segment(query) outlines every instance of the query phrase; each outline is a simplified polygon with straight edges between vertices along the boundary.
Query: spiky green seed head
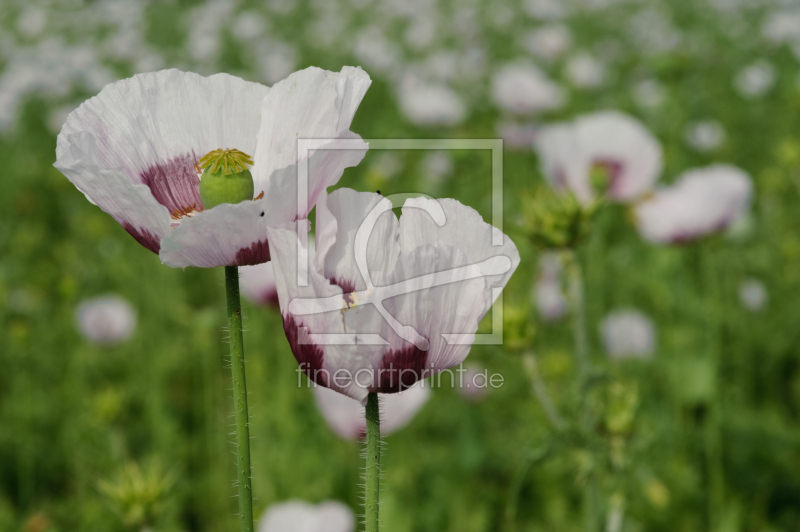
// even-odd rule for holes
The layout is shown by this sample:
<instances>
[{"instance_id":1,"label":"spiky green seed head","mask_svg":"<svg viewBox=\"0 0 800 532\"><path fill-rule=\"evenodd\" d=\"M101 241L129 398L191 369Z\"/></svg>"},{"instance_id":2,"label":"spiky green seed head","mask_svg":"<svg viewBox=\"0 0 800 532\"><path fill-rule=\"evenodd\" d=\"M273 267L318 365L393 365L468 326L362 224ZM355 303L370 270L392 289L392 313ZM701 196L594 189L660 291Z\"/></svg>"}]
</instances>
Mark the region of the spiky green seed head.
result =
<instances>
[{"instance_id":1,"label":"spiky green seed head","mask_svg":"<svg viewBox=\"0 0 800 532\"><path fill-rule=\"evenodd\" d=\"M585 238L589 231L592 217L598 205L583 206L571 192L557 192L547 187L541 187L532 195L524 197L524 217L523 228L534 243L542 248L549 249L572 249Z\"/></svg>"},{"instance_id":2,"label":"spiky green seed head","mask_svg":"<svg viewBox=\"0 0 800 532\"><path fill-rule=\"evenodd\" d=\"M202 171L199 193L205 209L209 209L224 203L236 204L246 200L252 200L254 196L254 184L252 175L248 168L254 163L250 156L236 149L219 149L208 153L197 162L197 169Z\"/></svg>"}]
</instances>

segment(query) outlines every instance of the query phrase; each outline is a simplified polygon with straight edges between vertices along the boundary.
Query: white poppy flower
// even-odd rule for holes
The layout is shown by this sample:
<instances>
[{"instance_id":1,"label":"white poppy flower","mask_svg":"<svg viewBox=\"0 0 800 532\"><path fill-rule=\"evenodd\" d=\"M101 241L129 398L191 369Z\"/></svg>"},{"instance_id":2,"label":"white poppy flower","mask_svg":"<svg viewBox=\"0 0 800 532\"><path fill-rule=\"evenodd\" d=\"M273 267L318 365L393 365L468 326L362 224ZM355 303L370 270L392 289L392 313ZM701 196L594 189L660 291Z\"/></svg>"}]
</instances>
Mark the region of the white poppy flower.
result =
<instances>
[{"instance_id":1,"label":"white poppy flower","mask_svg":"<svg viewBox=\"0 0 800 532\"><path fill-rule=\"evenodd\" d=\"M497 230L484 222L477 212L451 199L434 200L416 197L405 202L399 222L391 211L392 202L377 194L341 189L320 198L317 204L316 254L310 252L307 287L298 282L298 227L305 222L268 229L270 244L285 332L300 367L313 381L364 402L369 392L394 393L411 386L414 382L462 362L468 354L479 323L519 263L519 254L512 241L500 233L502 245L492 246L492 237Z\"/></svg>"},{"instance_id":2,"label":"white poppy flower","mask_svg":"<svg viewBox=\"0 0 800 532\"><path fill-rule=\"evenodd\" d=\"M566 97L564 91L535 66L523 63L512 63L503 67L495 73L492 79L491 95L496 105L506 111L517 114L529 114L541 111L559 108L565 103Z\"/></svg>"},{"instance_id":3,"label":"white poppy flower","mask_svg":"<svg viewBox=\"0 0 800 532\"><path fill-rule=\"evenodd\" d=\"M572 85L580 89L591 89L599 87L604 83L606 78L605 71L605 66L591 55L585 52L580 52L570 57L565 66L565 73Z\"/></svg>"},{"instance_id":4,"label":"white poppy flower","mask_svg":"<svg viewBox=\"0 0 800 532\"><path fill-rule=\"evenodd\" d=\"M253 265L269 261L266 226L304 218L327 187L336 183L346 167L357 165L366 154L367 144L357 150L325 150L340 142L360 138L348 130L356 110L371 82L368 75L359 68L344 67L339 74L312 67L295 73L270 88L222 73L209 77L172 70L140 75L111 84L70 114L58 138L55 165L87 198L113 217L142 245L160 256L163 263L175 267L197 266L202 267ZM204 210L196 164L207 152L227 147L254 154L253 185L256 197L251 201L221 204ZM297 210L298 138L335 139L308 156L308 202Z\"/></svg>"},{"instance_id":5,"label":"white poppy flower","mask_svg":"<svg viewBox=\"0 0 800 532\"><path fill-rule=\"evenodd\" d=\"M366 431L365 408L359 401L322 386L315 385L313 389L317 404L330 428L339 436L345 439L355 440L364 438ZM380 431L382 436L386 436L406 426L416 414L429 399L431 394L430 385L423 381L399 393L389 394L380 394Z\"/></svg>"},{"instance_id":6,"label":"white poppy flower","mask_svg":"<svg viewBox=\"0 0 800 532\"><path fill-rule=\"evenodd\" d=\"M736 89L743 98L750 99L759 98L768 92L774 85L776 78L776 69L772 64L765 60L759 60L739 70L734 80L734 85Z\"/></svg>"},{"instance_id":7,"label":"white poppy flower","mask_svg":"<svg viewBox=\"0 0 800 532\"><path fill-rule=\"evenodd\" d=\"M667 92L665 88L658 81L651 79L647 79L636 84L633 89L633 96L636 103L641 107L651 109L658 107L666 100Z\"/></svg>"},{"instance_id":8,"label":"white poppy flower","mask_svg":"<svg viewBox=\"0 0 800 532\"><path fill-rule=\"evenodd\" d=\"M601 188L610 199L623 202L634 200L651 189L660 175L663 163L661 146L656 138L636 119L617 111L603 111L581 116L571 123L557 123L543 127L534 145L539 155L543 172L554 187L561 190L570 189L582 203L588 203L594 200L596 187ZM593 176L603 179L604 183L593 183Z\"/></svg>"},{"instance_id":9,"label":"white poppy flower","mask_svg":"<svg viewBox=\"0 0 800 532\"><path fill-rule=\"evenodd\" d=\"M674 184L659 190L634 207L634 213L638 230L644 238L656 243L683 243L725 229L744 213L749 205L752 193L752 181L748 174L735 166L718 164L698 169L690 170L681 175Z\"/></svg>"},{"instance_id":10,"label":"white poppy flower","mask_svg":"<svg viewBox=\"0 0 800 532\"><path fill-rule=\"evenodd\" d=\"M86 300L79 305L76 310L76 319L79 330L91 342L102 345L112 345L122 343L132 335L136 327L137 319L136 311L129 302L119 296L109 295Z\"/></svg>"},{"instance_id":11,"label":"white poppy flower","mask_svg":"<svg viewBox=\"0 0 800 532\"><path fill-rule=\"evenodd\" d=\"M694 122L688 125L685 132L685 140L691 147L700 152L708 152L713 150L720 146L725 139L725 131L721 123L715 120L705 120Z\"/></svg>"},{"instance_id":12,"label":"white poppy flower","mask_svg":"<svg viewBox=\"0 0 800 532\"><path fill-rule=\"evenodd\" d=\"M531 54L547 61L552 61L565 53L570 47L572 43L572 37L568 28L561 24L553 24L541 27L524 34L522 42L522 46Z\"/></svg>"},{"instance_id":13,"label":"white poppy flower","mask_svg":"<svg viewBox=\"0 0 800 532\"><path fill-rule=\"evenodd\" d=\"M355 532L355 518L353 512L342 503L334 501L324 501L316 506L298 499L271 505L259 519L258 532Z\"/></svg>"},{"instance_id":14,"label":"white poppy flower","mask_svg":"<svg viewBox=\"0 0 800 532\"><path fill-rule=\"evenodd\" d=\"M743 281L739 288L739 296L742 306L746 309L752 312L759 312L765 309L768 302L768 293L765 286L760 280L751 278Z\"/></svg>"},{"instance_id":15,"label":"white poppy flower","mask_svg":"<svg viewBox=\"0 0 800 532\"><path fill-rule=\"evenodd\" d=\"M653 354L656 343L656 331L651 319L638 310L627 309L611 312L605 317L600 327L602 337L609 357L613 359L638 358L650 358Z\"/></svg>"},{"instance_id":16,"label":"white poppy flower","mask_svg":"<svg viewBox=\"0 0 800 532\"><path fill-rule=\"evenodd\" d=\"M452 126L461 123L466 116L467 110L460 96L451 88L444 84L428 83L412 78L408 78L400 84L399 91L400 108L404 115L411 123L422 126Z\"/></svg>"},{"instance_id":17,"label":"white poppy flower","mask_svg":"<svg viewBox=\"0 0 800 532\"><path fill-rule=\"evenodd\" d=\"M522 7L527 14L533 18L544 20L552 20L561 19L565 17L569 14L568 3L558 0L524 0Z\"/></svg>"},{"instance_id":18,"label":"white poppy flower","mask_svg":"<svg viewBox=\"0 0 800 532\"><path fill-rule=\"evenodd\" d=\"M775 44L780 44L784 43L793 44L800 42L800 11L779 10L773 12L768 15L762 27L762 36L767 40Z\"/></svg>"}]
</instances>

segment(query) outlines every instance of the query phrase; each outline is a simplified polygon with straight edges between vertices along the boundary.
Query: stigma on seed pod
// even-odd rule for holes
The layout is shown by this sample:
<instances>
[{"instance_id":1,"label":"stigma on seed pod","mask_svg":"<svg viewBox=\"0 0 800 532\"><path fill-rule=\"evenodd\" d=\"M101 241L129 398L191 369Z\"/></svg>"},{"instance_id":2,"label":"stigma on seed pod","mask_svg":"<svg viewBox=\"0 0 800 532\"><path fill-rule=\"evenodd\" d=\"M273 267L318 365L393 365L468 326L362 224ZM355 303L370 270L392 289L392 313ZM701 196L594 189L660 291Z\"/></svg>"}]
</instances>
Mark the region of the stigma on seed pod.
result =
<instances>
[{"instance_id":1,"label":"stigma on seed pod","mask_svg":"<svg viewBox=\"0 0 800 532\"><path fill-rule=\"evenodd\" d=\"M204 156L196 163L195 168L201 174L200 181L200 195L204 209L209 209L224 203L236 204L246 200L252 200L254 193L254 184L252 175L248 168L255 163L250 156L236 149L218 149L210 152Z\"/></svg>"}]
</instances>

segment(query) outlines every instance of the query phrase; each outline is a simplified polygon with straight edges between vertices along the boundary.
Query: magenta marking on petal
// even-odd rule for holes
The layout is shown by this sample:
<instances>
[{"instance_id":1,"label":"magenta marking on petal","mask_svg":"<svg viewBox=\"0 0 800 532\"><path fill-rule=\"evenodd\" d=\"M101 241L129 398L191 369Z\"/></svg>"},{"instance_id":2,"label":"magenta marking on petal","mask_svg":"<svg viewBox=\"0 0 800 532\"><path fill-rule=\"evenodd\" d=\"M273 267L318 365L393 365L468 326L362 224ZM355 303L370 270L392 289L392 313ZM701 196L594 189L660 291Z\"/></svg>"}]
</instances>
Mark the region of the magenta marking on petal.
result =
<instances>
[{"instance_id":1,"label":"magenta marking on petal","mask_svg":"<svg viewBox=\"0 0 800 532\"><path fill-rule=\"evenodd\" d=\"M329 387L329 375L327 371L323 369L323 363L324 353L320 347L308 341L308 332L298 328L305 326L301 323L296 321L292 315L286 313L283 317L284 330L286 337L289 342L292 351L297 361L300 365L300 369L307 375L309 379L323 386Z\"/></svg>"},{"instance_id":2,"label":"magenta marking on petal","mask_svg":"<svg viewBox=\"0 0 800 532\"><path fill-rule=\"evenodd\" d=\"M167 161L161 161L149 167L140 173L142 183L148 186L155 199L167 208L171 213L194 206L196 210L202 210L202 203L199 192L200 180L194 166L197 161L196 154L192 153L172 158Z\"/></svg>"},{"instance_id":3,"label":"magenta marking on petal","mask_svg":"<svg viewBox=\"0 0 800 532\"><path fill-rule=\"evenodd\" d=\"M612 197L614 197L621 192L619 188L623 186L621 179L624 169L624 163L619 160L599 158L593 161L593 166L602 169L607 173L608 179L607 194Z\"/></svg>"},{"instance_id":4,"label":"magenta marking on petal","mask_svg":"<svg viewBox=\"0 0 800 532\"><path fill-rule=\"evenodd\" d=\"M153 252L158 254L160 250L160 239L152 233L142 228L137 229L127 222L121 222L122 227L139 243L144 247Z\"/></svg>"},{"instance_id":5,"label":"magenta marking on petal","mask_svg":"<svg viewBox=\"0 0 800 532\"><path fill-rule=\"evenodd\" d=\"M397 350L392 350L384 354L376 378L378 385L370 390L381 393L393 393L400 392L412 386L418 381L430 375L431 370L426 367L429 351L422 351L413 345Z\"/></svg>"},{"instance_id":6,"label":"magenta marking on petal","mask_svg":"<svg viewBox=\"0 0 800 532\"><path fill-rule=\"evenodd\" d=\"M272 306L279 307L279 301L277 289L273 288L264 291L260 294L258 299L258 303L265 306Z\"/></svg>"},{"instance_id":7,"label":"magenta marking on petal","mask_svg":"<svg viewBox=\"0 0 800 532\"><path fill-rule=\"evenodd\" d=\"M346 279L340 279L334 278L329 280L330 284L338 286L343 290L343 294L348 294L352 293L356 291L355 283Z\"/></svg>"},{"instance_id":8,"label":"magenta marking on petal","mask_svg":"<svg viewBox=\"0 0 800 532\"><path fill-rule=\"evenodd\" d=\"M245 266L261 264L270 261L270 254L267 240L260 240L255 242L249 247L239 249L236 253L235 259L231 266Z\"/></svg>"}]
</instances>

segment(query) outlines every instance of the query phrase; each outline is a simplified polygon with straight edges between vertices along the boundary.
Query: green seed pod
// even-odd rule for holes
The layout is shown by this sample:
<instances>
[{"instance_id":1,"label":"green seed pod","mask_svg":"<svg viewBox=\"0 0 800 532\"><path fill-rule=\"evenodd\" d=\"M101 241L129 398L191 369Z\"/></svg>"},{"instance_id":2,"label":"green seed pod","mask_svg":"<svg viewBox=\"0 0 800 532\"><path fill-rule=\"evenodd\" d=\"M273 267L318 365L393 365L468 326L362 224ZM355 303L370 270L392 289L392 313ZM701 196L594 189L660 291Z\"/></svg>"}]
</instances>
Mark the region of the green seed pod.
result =
<instances>
[{"instance_id":1,"label":"green seed pod","mask_svg":"<svg viewBox=\"0 0 800 532\"><path fill-rule=\"evenodd\" d=\"M252 173L246 168L253 164L252 157L238 150L219 150L212 151L199 160L197 164L198 170L203 169L199 190L204 209L209 209L224 203L236 204L246 200L252 200L254 196L254 185Z\"/></svg>"},{"instance_id":2,"label":"green seed pod","mask_svg":"<svg viewBox=\"0 0 800 532\"><path fill-rule=\"evenodd\" d=\"M582 206L572 194L568 192L561 193L553 191L548 187L541 187L533 195L529 195L523 198L524 210L523 228L534 243L544 249L574 249L585 237L589 231L592 216L597 206Z\"/></svg>"}]
</instances>

